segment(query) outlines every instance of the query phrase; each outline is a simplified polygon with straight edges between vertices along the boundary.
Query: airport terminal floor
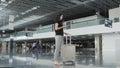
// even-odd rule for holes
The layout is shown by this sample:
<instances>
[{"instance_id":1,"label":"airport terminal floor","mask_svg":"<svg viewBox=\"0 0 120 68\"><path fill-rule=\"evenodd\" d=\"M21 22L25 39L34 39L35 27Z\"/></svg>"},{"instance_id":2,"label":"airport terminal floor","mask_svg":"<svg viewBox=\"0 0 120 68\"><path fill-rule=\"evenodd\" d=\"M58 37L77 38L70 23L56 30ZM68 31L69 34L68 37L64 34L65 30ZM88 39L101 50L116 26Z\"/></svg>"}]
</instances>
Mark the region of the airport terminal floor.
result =
<instances>
[{"instance_id":1,"label":"airport terminal floor","mask_svg":"<svg viewBox=\"0 0 120 68\"><path fill-rule=\"evenodd\" d=\"M39 50L41 51L31 52L26 52L28 53L23 52L22 54L22 52L16 53L11 54L13 55L9 54L3 55L1 53L0 58L0 67L3 68L118 68L114 65L103 66L102 63L96 64L95 61L94 51L92 50L81 50L77 51L77 53L76 60L74 65L63 65L65 64L59 65L54 65L53 62L53 50ZM62 61L61 62L62 64Z\"/></svg>"}]
</instances>

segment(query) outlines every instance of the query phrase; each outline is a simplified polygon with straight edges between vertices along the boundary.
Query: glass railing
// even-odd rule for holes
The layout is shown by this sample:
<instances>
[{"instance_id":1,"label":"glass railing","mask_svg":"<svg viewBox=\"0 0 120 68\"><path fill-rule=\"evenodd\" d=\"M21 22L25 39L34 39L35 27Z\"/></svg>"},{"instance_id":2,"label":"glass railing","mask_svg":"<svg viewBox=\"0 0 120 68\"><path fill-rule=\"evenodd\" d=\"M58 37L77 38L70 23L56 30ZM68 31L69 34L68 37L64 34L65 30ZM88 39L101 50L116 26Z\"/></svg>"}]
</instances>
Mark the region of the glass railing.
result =
<instances>
[{"instance_id":1,"label":"glass railing","mask_svg":"<svg viewBox=\"0 0 120 68\"><path fill-rule=\"evenodd\" d=\"M33 34L33 32L23 31L18 32L14 33L14 36L32 36Z\"/></svg>"},{"instance_id":2,"label":"glass railing","mask_svg":"<svg viewBox=\"0 0 120 68\"><path fill-rule=\"evenodd\" d=\"M0 37L1 38L6 38L10 37L10 34L3 34L2 37Z\"/></svg>"},{"instance_id":3,"label":"glass railing","mask_svg":"<svg viewBox=\"0 0 120 68\"><path fill-rule=\"evenodd\" d=\"M94 20L90 20L78 22L73 22L66 26L69 26L70 28L69 29L79 28L84 27L92 26L104 24L104 19L92 19ZM54 26L52 25L47 25L49 26L44 26L40 28L39 28L34 32L37 33L41 33L48 32L52 32L54 30Z\"/></svg>"},{"instance_id":4,"label":"glass railing","mask_svg":"<svg viewBox=\"0 0 120 68\"><path fill-rule=\"evenodd\" d=\"M40 28L39 28L34 32L36 33L40 33L49 32L53 31L53 25L47 25L49 26L44 26Z\"/></svg>"},{"instance_id":5,"label":"glass railing","mask_svg":"<svg viewBox=\"0 0 120 68\"><path fill-rule=\"evenodd\" d=\"M71 23L71 29L76 28L85 27L98 25L104 24L104 19L92 19L94 20L90 20L79 22L75 22Z\"/></svg>"},{"instance_id":6,"label":"glass railing","mask_svg":"<svg viewBox=\"0 0 120 68\"><path fill-rule=\"evenodd\" d=\"M15 36L23 36L27 34L24 32L18 32L13 35Z\"/></svg>"}]
</instances>

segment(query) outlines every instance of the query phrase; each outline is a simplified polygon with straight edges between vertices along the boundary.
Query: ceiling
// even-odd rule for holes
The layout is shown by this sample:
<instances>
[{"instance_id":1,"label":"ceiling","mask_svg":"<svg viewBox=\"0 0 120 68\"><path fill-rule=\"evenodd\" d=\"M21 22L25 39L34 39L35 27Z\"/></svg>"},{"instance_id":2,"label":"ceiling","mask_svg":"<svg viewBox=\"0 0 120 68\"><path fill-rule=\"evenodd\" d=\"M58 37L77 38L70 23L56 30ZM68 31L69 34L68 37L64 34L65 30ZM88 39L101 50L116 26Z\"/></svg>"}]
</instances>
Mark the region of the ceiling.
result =
<instances>
[{"instance_id":1,"label":"ceiling","mask_svg":"<svg viewBox=\"0 0 120 68\"><path fill-rule=\"evenodd\" d=\"M63 13L65 16L65 20L68 20L82 17L95 14L96 12L100 12L101 14L102 15L107 17L108 16L107 12L108 14L108 9L114 8L119 6L120 2L120 0L0 0L0 28L2 28L2 26L5 26L9 24L9 15L14 15L15 17L15 22L16 22L20 21L25 20L31 16L39 16L39 18L34 20L31 22L29 22L29 21L25 23L20 25L19 27L15 27L15 30L22 28L28 27L35 26L35 27L40 25L41 24L43 25L55 23L53 21L56 14L59 13Z\"/></svg>"}]
</instances>

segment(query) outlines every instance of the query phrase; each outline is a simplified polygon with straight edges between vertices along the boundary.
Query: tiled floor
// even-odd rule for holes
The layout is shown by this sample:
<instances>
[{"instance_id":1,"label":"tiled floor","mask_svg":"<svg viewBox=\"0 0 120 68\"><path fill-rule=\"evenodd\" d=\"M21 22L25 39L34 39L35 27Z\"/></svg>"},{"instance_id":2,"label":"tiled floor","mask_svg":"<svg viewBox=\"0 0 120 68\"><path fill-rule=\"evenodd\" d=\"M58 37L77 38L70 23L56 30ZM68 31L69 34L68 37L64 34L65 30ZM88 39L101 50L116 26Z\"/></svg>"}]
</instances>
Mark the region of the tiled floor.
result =
<instances>
[{"instance_id":1,"label":"tiled floor","mask_svg":"<svg viewBox=\"0 0 120 68\"><path fill-rule=\"evenodd\" d=\"M65 65L55 66L53 63L53 54L48 52L37 53L21 54L14 54L12 61L9 57L9 55L0 55L0 67L3 68L5 67L10 68L8 67L15 68L117 68L114 66L109 66L95 65L95 59L93 51L90 52L89 50L89 54L85 55L84 53L86 52L81 52L77 53L75 65L67 65L69 66Z\"/></svg>"}]
</instances>

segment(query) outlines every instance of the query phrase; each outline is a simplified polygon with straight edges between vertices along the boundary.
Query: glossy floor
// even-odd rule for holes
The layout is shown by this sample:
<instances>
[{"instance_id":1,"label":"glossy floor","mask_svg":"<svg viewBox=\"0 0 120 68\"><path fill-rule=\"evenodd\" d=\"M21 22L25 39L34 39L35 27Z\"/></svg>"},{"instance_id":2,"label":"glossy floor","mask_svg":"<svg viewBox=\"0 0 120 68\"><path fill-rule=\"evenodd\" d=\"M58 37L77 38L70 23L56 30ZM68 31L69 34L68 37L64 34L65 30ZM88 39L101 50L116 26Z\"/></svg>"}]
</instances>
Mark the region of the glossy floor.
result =
<instances>
[{"instance_id":1,"label":"glossy floor","mask_svg":"<svg viewBox=\"0 0 120 68\"><path fill-rule=\"evenodd\" d=\"M117 68L117 67L113 65L105 66L101 63L99 65L97 64L96 66L95 59L95 55L93 50L91 50L87 51L89 50L79 51L76 53L76 58L75 65L65 65L63 64L59 66L53 64L53 52L48 50L48 51L37 52L23 53L14 53L13 56L12 56L9 54L3 55L2 53L0 56L0 66L1 68L5 67L10 68ZM11 56L11 58L9 57ZM61 62L62 64L62 61Z\"/></svg>"}]
</instances>

